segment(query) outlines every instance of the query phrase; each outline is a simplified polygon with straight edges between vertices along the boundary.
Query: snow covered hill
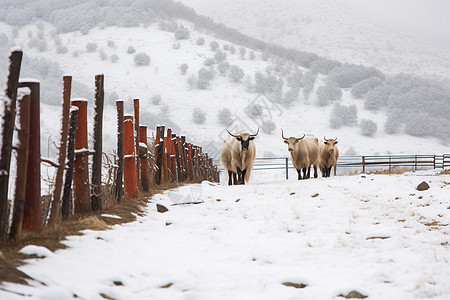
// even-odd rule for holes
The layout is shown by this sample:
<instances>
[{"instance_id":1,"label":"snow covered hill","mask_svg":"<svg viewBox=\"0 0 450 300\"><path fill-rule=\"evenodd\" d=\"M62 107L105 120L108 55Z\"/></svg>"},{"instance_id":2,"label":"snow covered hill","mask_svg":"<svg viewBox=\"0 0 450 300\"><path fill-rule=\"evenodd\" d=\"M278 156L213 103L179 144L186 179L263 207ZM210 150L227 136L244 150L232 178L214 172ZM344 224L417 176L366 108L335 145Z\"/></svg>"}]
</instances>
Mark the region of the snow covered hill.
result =
<instances>
[{"instance_id":1,"label":"snow covered hill","mask_svg":"<svg viewBox=\"0 0 450 300\"><path fill-rule=\"evenodd\" d=\"M86 230L82 236L71 236L64 242L70 248L53 253L45 248L27 246L21 252L46 257L30 259L19 269L33 278L28 286L5 284L0 290L0 299L71 299L76 296L80 299L201 299L343 299L337 296L356 291L373 299L410 299L421 298L441 300L450 298L449 242L450 198L450 175L435 176L431 173L417 172L400 175L361 175L314 179L303 181L275 179L263 174L258 179L267 183L242 186L221 186L207 182L183 187L152 197L146 214L133 223L114 226L111 230L101 231ZM156 202L170 208L166 213L156 213ZM415 190L423 180L431 187L424 191ZM193 201L203 202L196 205L171 205ZM297 284L298 289L288 284Z\"/></svg>"},{"instance_id":2,"label":"snow covered hill","mask_svg":"<svg viewBox=\"0 0 450 300\"><path fill-rule=\"evenodd\" d=\"M53 25L41 22L26 26L18 30L4 24L0 25L3 33L15 37L11 39L14 46L23 48L29 65L36 68L30 75L24 72L26 77L44 76L41 88L43 92L41 110L43 156L52 156L53 147L47 148L58 136L61 89L63 72L85 85L74 89L72 97L82 96L92 100L94 96L94 75L104 73L106 96L104 146L109 153L115 146L116 133L115 100L120 97L126 100L128 113L133 113L130 106L132 97L141 99L141 123L149 125L151 131L158 122L173 128L176 133L188 136L189 140L205 147L206 151L216 155L220 150L223 139L227 137L225 130L255 132L265 119L272 122L272 132L261 132L256 141L258 156L287 156L288 152L280 137L280 128L284 129L286 135L298 136L304 133L315 133L320 139L324 136L338 137L341 153L370 155L392 153L439 154L448 152L448 146L435 138L419 138L406 135L389 135L384 132L383 127L386 117L382 111L365 111L363 101L353 99L349 89L343 89L342 105L355 104L358 110L357 121L364 119L373 119L379 128L373 137L362 136L358 127L329 128L332 106L316 106L315 90L324 83L324 77L318 74L313 94L308 101L301 95L288 107L275 103L257 93L249 91L248 86L254 83L255 73L278 69L289 74L297 70L305 74L307 69L292 66L274 59L264 60L264 55L195 30L192 24L178 20L179 24L190 30L190 38L183 40L176 40L173 33L160 29L160 24L130 28L114 27L97 27L84 34L77 32L55 34ZM220 49L227 48L223 52L227 54L226 62L231 66L236 66L243 71L244 77L237 82L231 79L228 72L223 77L217 70L207 89L197 89L195 81L198 77L198 71L203 68L208 69L205 64L217 54L211 50L210 42L218 42ZM138 52L150 55L150 65L138 66L133 59ZM227 126L220 123L218 113L225 108L229 109L232 124ZM262 110L259 116L251 117L247 110L257 103ZM205 121L200 124L194 122L194 113L197 109L205 115ZM36 45L37 35L46 41L45 52ZM185 63L188 67L186 74L182 76L180 68ZM154 101L160 96L161 102ZM192 78L194 85L188 83ZM199 45L201 38L205 42ZM58 64L62 70L58 72Z\"/></svg>"},{"instance_id":3,"label":"snow covered hill","mask_svg":"<svg viewBox=\"0 0 450 300\"><path fill-rule=\"evenodd\" d=\"M450 30L450 3L445 0L400 0L394 1L384 0L380 1L360 0L285 0L281 1L261 0L219 0L215 1L203 0L180 0L185 4L194 8L198 13L209 16L215 20L249 35L274 43L314 53L341 61L374 66L390 74L402 72L431 77L450 78Z\"/></svg>"}]
</instances>

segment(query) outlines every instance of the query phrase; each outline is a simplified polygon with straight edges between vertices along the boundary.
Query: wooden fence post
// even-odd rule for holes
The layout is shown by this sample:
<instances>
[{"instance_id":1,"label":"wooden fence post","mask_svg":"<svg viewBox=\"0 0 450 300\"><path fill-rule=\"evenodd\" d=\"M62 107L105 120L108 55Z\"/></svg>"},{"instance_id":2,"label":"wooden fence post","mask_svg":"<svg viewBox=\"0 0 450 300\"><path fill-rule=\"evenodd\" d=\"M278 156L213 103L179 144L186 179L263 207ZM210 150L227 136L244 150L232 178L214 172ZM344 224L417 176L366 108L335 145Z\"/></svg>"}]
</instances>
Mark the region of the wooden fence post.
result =
<instances>
[{"instance_id":1,"label":"wooden fence post","mask_svg":"<svg viewBox=\"0 0 450 300\"><path fill-rule=\"evenodd\" d=\"M27 91L20 91L18 96L19 110L20 128L18 131L18 137L19 143L17 157L17 170L15 182L15 192L12 222L9 234L9 238L15 240L20 239L23 220L23 215L25 202L26 184L28 161L28 151L29 129L30 98L29 89L28 88ZM23 92L27 92L27 94L22 94Z\"/></svg>"},{"instance_id":2,"label":"wooden fence post","mask_svg":"<svg viewBox=\"0 0 450 300\"><path fill-rule=\"evenodd\" d=\"M72 100L72 105L78 107L77 129L75 139L75 152L74 175L73 185L74 187L74 207L75 213L84 213L91 210L90 197L89 175L88 162L88 156L89 152L88 148L87 121L87 99L78 98Z\"/></svg>"},{"instance_id":3,"label":"wooden fence post","mask_svg":"<svg viewBox=\"0 0 450 300\"><path fill-rule=\"evenodd\" d=\"M133 120L133 115L125 115L124 118L124 178L125 192L128 198L132 198L136 197L138 192L137 185L136 161L135 154Z\"/></svg>"},{"instance_id":4,"label":"wooden fence post","mask_svg":"<svg viewBox=\"0 0 450 300\"><path fill-rule=\"evenodd\" d=\"M141 169L140 170L141 178L141 182L142 188L144 192L148 192L149 190L149 170L148 155L147 134L147 126L143 125L140 125L139 129L140 143L142 147L140 147L139 157Z\"/></svg>"},{"instance_id":5,"label":"wooden fence post","mask_svg":"<svg viewBox=\"0 0 450 300\"><path fill-rule=\"evenodd\" d=\"M10 63L9 68L9 73L7 81L6 98L5 100L6 104L4 107L2 126L2 145L0 157L0 240L5 239L7 235L8 223L8 214L9 210L8 205L8 188L9 178L13 135L15 122L16 106L17 93L18 83L22 59L23 54L22 51L13 51L9 58Z\"/></svg>"},{"instance_id":6,"label":"wooden fence post","mask_svg":"<svg viewBox=\"0 0 450 300\"><path fill-rule=\"evenodd\" d=\"M61 131L60 144L59 151L57 172L55 182L55 187L52 202L50 215L48 223L48 226L53 226L59 221L61 213L61 196L63 180L67 150L67 142L69 127L71 89L72 77L70 76L63 76L63 99L62 108Z\"/></svg>"},{"instance_id":7,"label":"wooden fence post","mask_svg":"<svg viewBox=\"0 0 450 300\"><path fill-rule=\"evenodd\" d=\"M72 106L70 111L69 128L68 138L67 155L67 169L63 191L62 202L62 218L67 219L70 213L70 203L72 187L72 183L74 174L74 167L75 145L75 139L77 127L78 113L78 108L73 106Z\"/></svg>"},{"instance_id":8,"label":"wooden fence post","mask_svg":"<svg viewBox=\"0 0 450 300\"><path fill-rule=\"evenodd\" d=\"M91 206L93 211L98 211L102 209L102 199L101 195L102 191L101 183L102 163L102 125L103 117L104 95L104 75L95 75L95 84L96 88L95 93L94 121L94 149L91 180L92 184L91 195Z\"/></svg>"},{"instance_id":9,"label":"wooden fence post","mask_svg":"<svg viewBox=\"0 0 450 300\"><path fill-rule=\"evenodd\" d=\"M117 164L118 164L116 180L116 196L117 202L121 202L123 194L123 182L124 160L124 104L123 100L116 100L117 116L118 131L117 136L117 157L118 155Z\"/></svg>"},{"instance_id":10,"label":"wooden fence post","mask_svg":"<svg viewBox=\"0 0 450 300\"><path fill-rule=\"evenodd\" d=\"M139 130L140 125L139 120L140 122L139 115L139 110L140 108L139 103L139 99L133 99L134 115L134 125L135 145L136 164L137 184L139 190L141 186L140 165L139 153L140 133L140 128Z\"/></svg>"},{"instance_id":11,"label":"wooden fence post","mask_svg":"<svg viewBox=\"0 0 450 300\"><path fill-rule=\"evenodd\" d=\"M363 169L363 173L365 173L365 156L362 156L362 163Z\"/></svg>"},{"instance_id":12,"label":"wooden fence post","mask_svg":"<svg viewBox=\"0 0 450 300\"><path fill-rule=\"evenodd\" d=\"M42 231L41 199L41 175L40 170L41 164L40 141L40 83L35 81L19 82L19 87L29 87L31 91L30 95L29 144L27 175L27 185L24 210L23 223L22 228L26 230L38 232Z\"/></svg>"}]
</instances>

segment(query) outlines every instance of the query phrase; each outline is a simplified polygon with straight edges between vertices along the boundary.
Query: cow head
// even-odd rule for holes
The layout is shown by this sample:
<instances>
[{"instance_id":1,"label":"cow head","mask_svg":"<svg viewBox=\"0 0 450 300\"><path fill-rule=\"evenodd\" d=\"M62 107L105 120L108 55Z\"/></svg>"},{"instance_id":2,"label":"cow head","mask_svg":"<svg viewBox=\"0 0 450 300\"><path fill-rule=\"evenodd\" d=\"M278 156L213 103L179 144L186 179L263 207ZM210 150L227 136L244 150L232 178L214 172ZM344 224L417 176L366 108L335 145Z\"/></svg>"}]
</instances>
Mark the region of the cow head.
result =
<instances>
[{"instance_id":1,"label":"cow head","mask_svg":"<svg viewBox=\"0 0 450 300\"><path fill-rule=\"evenodd\" d=\"M332 153L333 153L335 149L335 145L338 143L337 138L333 139L327 139L325 136L324 139L324 143L327 150L328 151Z\"/></svg>"},{"instance_id":2,"label":"cow head","mask_svg":"<svg viewBox=\"0 0 450 300\"><path fill-rule=\"evenodd\" d=\"M256 134L250 135L252 134L247 133L233 134L231 133L227 130L228 133L237 140L241 143L241 149L242 151L246 151L248 150L250 141L254 140L258 133L259 133L259 129L258 127Z\"/></svg>"},{"instance_id":3,"label":"cow head","mask_svg":"<svg viewBox=\"0 0 450 300\"><path fill-rule=\"evenodd\" d=\"M285 142L288 146L288 151L292 152L293 150L294 152L295 145L301 140L305 137L305 134L300 138L293 137L285 138L283 132L283 131L281 128L282 133L282 137L284 140L284 144Z\"/></svg>"}]
</instances>

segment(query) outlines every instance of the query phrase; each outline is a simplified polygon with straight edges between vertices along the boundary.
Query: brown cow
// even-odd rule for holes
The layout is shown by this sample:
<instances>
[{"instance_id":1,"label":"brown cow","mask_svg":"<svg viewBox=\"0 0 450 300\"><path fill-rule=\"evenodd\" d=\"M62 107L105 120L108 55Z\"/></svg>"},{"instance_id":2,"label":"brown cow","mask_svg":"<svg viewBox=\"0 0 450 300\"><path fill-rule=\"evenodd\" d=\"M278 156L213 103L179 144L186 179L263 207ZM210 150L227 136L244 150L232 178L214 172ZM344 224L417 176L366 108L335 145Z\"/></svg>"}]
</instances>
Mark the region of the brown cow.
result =
<instances>
[{"instance_id":1,"label":"brown cow","mask_svg":"<svg viewBox=\"0 0 450 300\"><path fill-rule=\"evenodd\" d=\"M338 143L337 138L333 139L326 139L324 136L324 141L319 142L319 167L322 173L322 177L330 177L331 173L331 169L334 165L335 170L339 155L339 151L336 145Z\"/></svg>"},{"instance_id":2,"label":"brown cow","mask_svg":"<svg viewBox=\"0 0 450 300\"><path fill-rule=\"evenodd\" d=\"M243 133L237 134L232 134L227 129L227 132L234 138L224 142L223 153L225 158L222 162L226 168L225 164L232 168L228 169L229 175L232 175L234 179L234 184L244 184L249 181L250 175L253 168L256 153L256 149L253 141L259 132L259 127L256 134ZM228 154L224 152L224 148L229 149L231 158L230 164L228 164L226 157ZM237 173L237 181L235 176ZM229 178L229 186L231 182Z\"/></svg>"},{"instance_id":3,"label":"brown cow","mask_svg":"<svg viewBox=\"0 0 450 300\"><path fill-rule=\"evenodd\" d=\"M318 139L313 135L307 134L309 135L304 134L303 137L299 138L293 137L285 138L283 134L283 129L282 132L282 138L284 139L284 143L288 144L288 150L291 154L291 159L293 164L297 171L298 175L298 180L310 178L310 167L313 166L314 168L314 178L318 178L317 170L318 148ZM303 170L303 176L301 175Z\"/></svg>"}]
</instances>

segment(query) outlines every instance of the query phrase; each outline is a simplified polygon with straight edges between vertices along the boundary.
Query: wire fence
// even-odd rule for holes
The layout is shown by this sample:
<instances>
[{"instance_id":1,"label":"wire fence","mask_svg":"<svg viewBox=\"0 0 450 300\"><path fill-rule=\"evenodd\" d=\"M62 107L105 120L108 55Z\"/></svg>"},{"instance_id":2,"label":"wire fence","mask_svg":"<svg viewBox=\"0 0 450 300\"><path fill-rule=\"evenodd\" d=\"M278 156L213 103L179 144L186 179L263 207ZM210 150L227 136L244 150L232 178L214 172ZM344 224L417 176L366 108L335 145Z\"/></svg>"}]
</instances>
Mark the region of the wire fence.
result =
<instances>
[{"instance_id":1,"label":"wire fence","mask_svg":"<svg viewBox=\"0 0 450 300\"><path fill-rule=\"evenodd\" d=\"M390 174L395 172L396 169L404 169L413 171L429 169L441 169L450 168L450 154L445 154L441 155L397 155L375 156L340 156L338 160L336 168L334 170L334 175L341 175L358 172L366 173L367 172L383 171ZM286 179L289 179L289 170L295 169L289 157L259 157L255 159L253 171L285 170ZM215 163L219 166L221 161ZM223 167L220 171L224 171Z\"/></svg>"}]
</instances>

